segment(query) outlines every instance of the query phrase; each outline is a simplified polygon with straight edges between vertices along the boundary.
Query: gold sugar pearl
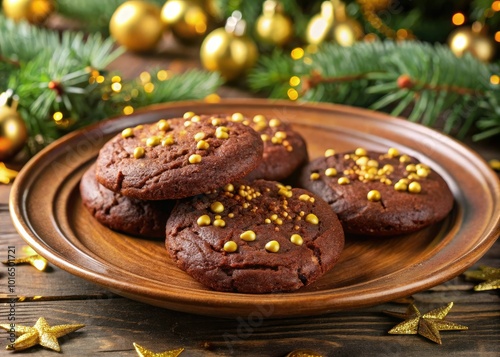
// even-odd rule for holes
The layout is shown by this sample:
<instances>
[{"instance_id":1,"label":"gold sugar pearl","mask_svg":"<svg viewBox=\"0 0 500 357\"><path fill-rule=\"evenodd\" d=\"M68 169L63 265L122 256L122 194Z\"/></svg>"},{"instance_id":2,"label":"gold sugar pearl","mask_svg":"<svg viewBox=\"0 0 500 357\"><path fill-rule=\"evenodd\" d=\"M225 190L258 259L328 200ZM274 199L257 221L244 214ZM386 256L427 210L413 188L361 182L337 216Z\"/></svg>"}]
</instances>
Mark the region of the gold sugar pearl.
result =
<instances>
[{"instance_id":1,"label":"gold sugar pearl","mask_svg":"<svg viewBox=\"0 0 500 357\"><path fill-rule=\"evenodd\" d=\"M311 173L310 178L312 180L318 180L320 178L320 174L318 173Z\"/></svg>"},{"instance_id":2,"label":"gold sugar pearl","mask_svg":"<svg viewBox=\"0 0 500 357\"><path fill-rule=\"evenodd\" d=\"M206 135L204 132L199 132L194 135L194 137L195 141L199 141L204 139Z\"/></svg>"},{"instance_id":3,"label":"gold sugar pearl","mask_svg":"<svg viewBox=\"0 0 500 357\"><path fill-rule=\"evenodd\" d=\"M337 175L337 170L334 168L327 168L325 171L325 175L329 177L332 177Z\"/></svg>"},{"instance_id":4,"label":"gold sugar pearl","mask_svg":"<svg viewBox=\"0 0 500 357\"><path fill-rule=\"evenodd\" d=\"M387 153L390 158L398 157L399 155L399 151L395 148L389 148Z\"/></svg>"},{"instance_id":5,"label":"gold sugar pearl","mask_svg":"<svg viewBox=\"0 0 500 357\"><path fill-rule=\"evenodd\" d=\"M405 169L406 169L407 172L414 172L418 169L416 169L416 165L414 164L408 164Z\"/></svg>"},{"instance_id":6,"label":"gold sugar pearl","mask_svg":"<svg viewBox=\"0 0 500 357\"><path fill-rule=\"evenodd\" d=\"M407 183L404 182L400 180L394 185L394 189L397 191L402 191L400 192L406 191L408 187Z\"/></svg>"},{"instance_id":7,"label":"gold sugar pearl","mask_svg":"<svg viewBox=\"0 0 500 357\"><path fill-rule=\"evenodd\" d=\"M190 118L191 122L195 122L196 123L200 122L201 119L199 115L195 115Z\"/></svg>"},{"instance_id":8,"label":"gold sugar pearl","mask_svg":"<svg viewBox=\"0 0 500 357\"><path fill-rule=\"evenodd\" d=\"M244 120L244 117L242 113L239 113L237 112L232 114L231 119L234 122L240 122Z\"/></svg>"},{"instance_id":9,"label":"gold sugar pearl","mask_svg":"<svg viewBox=\"0 0 500 357\"><path fill-rule=\"evenodd\" d=\"M253 122L256 123L266 123L266 119L264 115L258 114L253 117Z\"/></svg>"},{"instance_id":10,"label":"gold sugar pearl","mask_svg":"<svg viewBox=\"0 0 500 357\"><path fill-rule=\"evenodd\" d=\"M195 154L191 154L188 159L189 163L194 164L199 163L203 160L202 159L201 155Z\"/></svg>"},{"instance_id":11,"label":"gold sugar pearl","mask_svg":"<svg viewBox=\"0 0 500 357\"><path fill-rule=\"evenodd\" d=\"M197 149L203 150L207 150L210 146L208 142L204 140L201 140L197 142Z\"/></svg>"},{"instance_id":12,"label":"gold sugar pearl","mask_svg":"<svg viewBox=\"0 0 500 357\"><path fill-rule=\"evenodd\" d=\"M277 126L281 125L281 121L279 119L275 118L274 118L269 121L269 126L274 128L275 127L279 127Z\"/></svg>"},{"instance_id":13,"label":"gold sugar pearl","mask_svg":"<svg viewBox=\"0 0 500 357\"><path fill-rule=\"evenodd\" d=\"M190 111L186 112L185 112L183 116L184 119L188 119L192 118L195 114L194 112Z\"/></svg>"},{"instance_id":14,"label":"gold sugar pearl","mask_svg":"<svg viewBox=\"0 0 500 357\"><path fill-rule=\"evenodd\" d=\"M309 213L308 215L307 213L306 219L305 217L306 222L316 225L319 223L319 219L318 218L315 214L311 213Z\"/></svg>"},{"instance_id":15,"label":"gold sugar pearl","mask_svg":"<svg viewBox=\"0 0 500 357\"><path fill-rule=\"evenodd\" d=\"M288 198L292 197L293 194L292 191L291 191L285 187L280 187L278 193L280 195Z\"/></svg>"},{"instance_id":16,"label":"gold sugar pearl","mask_svg":"<svg viewBox=\"0 0 500 357\"><path fill-rule=\"evenodd\" d=\"M168 121L164 119L163 119L159 121L157 125L158 129L158 130L162 131L166 131L170 129L170 125Z\"/></svg>"},{"instance_id":17,"label":"gold sugar pearl","mask_svg":"<svg viewBox=\"0 0 500 357\"><path fill-rule=\"evenodd\" d=\"M230 253L235 252L238 248L238 246L236 242L232 241L229 241L224 244L223 249L224 251Z\"/></svg>"},{"instance_id":18,"label":"gold sugar pearl","mask_svg":"<svg viewBox=\"0 0 500 357\"><path fill-rule=\"evenodd\" d=\"M335 150L333 149L327 149L324 154L325 157L329 157L335 155Z\"/></svg>"},{"instance_id":19,"label":"gold sugar pearl","mask_svg":"<svg viewBox=\"0 0 500 357\"><path fill-rule=\"evenodd\" d=\"M306 202L309 201L310 197L310 196L306 194L303 194L299 196L299 200Z\"/></svg>"},{"instance_id":20,"label":"gold sugar pearl","mask_svg":"<svg viewBox=\"0 0 500 357\"><path fill-rule=\"evenodd\" d=\"M222 120L219 118L214 118L211 120L211 124L214 126L218 126L222 124Z\"/></svg>"},{"instance_id":21,"label":"gold sugar pearl","mask_svg":"<svg viewBox=\"0 0 500 357\"><path fill-rule=\"evenodd\" d=\"M207 215L201 215L197 220L197 221L198 226L207 226L211 224L211 218Z\"/></svg>"},{"instance_id":22,"label":"gold sugar pearl","mask_svg":"<svg viewBox=\"0 0 500 357\"><path fill-rule=\"evenodd\" d=\"M410 180L418 180L422 177L419 176L415 173L411 173L406 177Z\"/></svg>"},{"instance_id":23,"label":"gold sugar pearl","mask_svg":"<svg viewBox=\"0 0 500 357\"><path fill-rule=\"evenodd\" d=\"M234 218L235 214L233 213L229 213L228 216L230 218Z\"/></svg>"},{"instance_id":24,"label":"gold sugar pearl","mask_svg":"<svg viewBox=\"0 0 500 357\"><path fill-rule=\"evenodd\" d=\"M270 216L270 218L273 222L274 221L278 218L277 214L274 214Z\"/></svg>"},{"instance_id":25,"label":"gold sugar pearl","mask_svg":"<svg viewBox=\"0 0 500 357\"><path fill-rule=\"evenodd\" d=\"M401 155L399 159L400 162L403 163L407 163L411 161L411 158L407 155Z\"/></svg>"},{"instance_id":26,"label":"gold sugar pearl","mask_svg":"<svg viewBox=\"0 0 500 357\"><path fill-rule=\"evenodd\" d=\"M416 182L411 182L408 186L408 191L411 193L420 193L421 191L421 187L420 183Z\"/></svg>"},{"instance_id":27,"label":"gold sugar pearl","mask_svg":"<svg viewBox=\"0 0 500 357\"><path fill-rule=\"evenodd\" d=\"M220 219L215 219L213 223L213 226L220 227L225 227L226 224L225 221L219 218Z\"/></svg>"},{"instance_id":28,"label":"gold sugar pearl","mask_svg":"<svg viewBox=\"0 0 500 357\"><path fill-rule=\"evenodd\" d=\"M161 141L159 137L157 136L152 136L147 139L146 144L149 147L153 147L159 145Z\"/></svg>"},{"instance_id":29,"label":"gold sugar pearl","mask_svg":"<svg viewBox=\"0 0 500 357\"><path fill-rule=\"evenodd\" d=\"M283 224L283 222L281 218L277 218L275 221L276 224L281 225Z\"/></svg>"},{"instance_id":30,"label":"gold sugar pearl","mask_svg":"<svg viewBox=\"0 0 500 357\"><path fill-rule=\"evenodd\" d=\"M350 182L349 178L345 177L340 177L337 182L338 182L339 185L346 185L350 183Z\"/></svg>"},{"instance_id":31,"label":"gold sugar pearl","mask_svg":"<svg viewBox=\"0 0 500 357\"><path fill-rule=\"evenodd\" d=\"M214 201L210 206L211 211L215 213L222 213L224 211L224 207L222 203L218 201Z\"/></svg>"},{"instance_id":32,"label":"gold sugar pearl","mask_svg":"<svg viewBox=\"0 0 500 357\"><path fill-rule=\"evenodd\" d=\"M427 169L422 168L418 168L416 172L416 174L420 177L424 178L428 176L429 172Z\"/></svg>"},{"instance_id":33,"label":"gold sugar pearl","mask_svg":"<svg viewBox=\"0 0 500 357\"><path fill-rule=\"evenodd\" d=\"M256 233L251 230L249 230L244 232L240 235L240 239L244 240L245 241L255 241L256 237Z\"/></svg>"},{"instance_id":34,"label":"gold sugar pearl","mask_svg":"<svg viewBox=\"0 0 500 357\"><path fill-rule=\"evenodd\" d=\"M272 221L268 218L267 218L263 221L267 224L270 224L271 222Z\"/></svg>"},{"instance_id":35,"label":"gold sugar pearl","mask_svg":"<svg viewBox=\"0 0 500 357\"><path fill-rule=\"evenodd\" d=\"M274 144L281 144L283 140L281 138L274 136L271 138L271 142Z\"/></svg>"},{"instance_id":36,"label":"gold sugar pearl","mask_svg":"<svg viewBox=\"0 0 500 357\"><path fill-rule=\"evenodd\" d=\"M298 234L294 234L290 237L290 241L294 244L300 246L303 244L303 238Z\"/></svg>"},{"instance_id":37,"label":"gold sugar pearl","mask_svg":"<svg viewBox=\"0 0 500 357\"><path fill-rule=\"evenodd\" d=\"M366 165L371 168L378 168L379 164L378 161L372 159L367 161Z\"/></svg>"},{"instance_id":38,"label":"gold sugar pearl","mask_svg":"<svg viewBox=\"0 0 500 357\"><path fill-rule=\"evenodd\" d=\"M217 127L216 132L216 137L219 139L227 139L229 136L228 132L228 128L223 126L219 126L221 127Z\"/></svg>"},{"instance_id":39,"label":"gold sugar pearl","mask_svg":"<svg viewBox=\"0 0 500 357\"><path fill-rule=\"evenodd\" d=\"M276 137L282 139L286 139L287 137L287 136L286 132L280 131L279 131L274 134L275 136Z\"/></svg>"},{"instance_id":40,"label":"gold sugar pearl","mask_svg":"<svg viewBox=\"0 0 500 357\"><path fill-rule=\"evenodd\" d=\"M190 121L185 121L184 123L184 127L188 127L192 125L192 122Z\"/></svg>"},{"instance_id":41,"label":"gold sugar pearl","mask_svg":"<svg viewBox=\"0 0 500 357\"><path fill-rule=\"evenodd\" d=\"M270 140L270 136L267 134L262 134L261 136L261 140L265 142Z\"/></svg>"},{"instance_id":42,"label":"gold sugar pearl","mask_svg":"<svg viewBox=\"0 0 500 357\"><path fill-rule=\"evenodd\" d=\"M224 190L227 192L233 192L234 190L234 185L230 183L228 185L227 183L224 187Z\"/></svg>"},{"instance_id":43,"label":"gold sugar pearl","mask_svg":"<svg viewBox=\"0 0 500 357\"><path fill-rule=\"evenodd\" d=\"M134 158L138 159L144 157L145 153L145 151L143 147L136 147L134 150L133 154Z\"/></svg>"},{"instance_id":44,"label":"gold sugar pearl","mask_svg":"<svg viewBox=\"0 0 500 357\"><path fill-rule=\"evenodd\" d=\"M377 202L380 201L381 197L381 195L379 191L377 190L372 190L368 192L367 197L368 200L373 202Z\"/></svg>"},{"instance_id":45,"label":"gold sugar pearl","mask_svg":"<svg viewBox=\"0 0 500 357\"><path fill-rule=\"evenodd\" d=\"M123 130L121 134L122 138L126 138L131 137L134 135L133 132L132 128L127 128Z\"/></svg>"},{"instance_id":46,"label":"gold sugar pearl","mask_svg":"<svg viewBox=\"0 0 500 357\"><path fill-rule=\"evenodd\" d=\"M164 146L169 146L174 144L175 142L173 137L169 136L165 138L164 138L161 143L163 147Z\"/></svg>"},{"instance_id":47,"label":"gold sugar pearl","mask_svg":"<svg viewBox=\"0 0 500 357\"><path fill-rule=\"evenodd\" d=\"M269 252L275 253L279 251L280 247L279 242L275 241L277 240L272 240L265 244L265 249Z\"/></svg>"},{"instance_id":48,"label":"gold sugar pearl","mask_svg":"<svg viewBox=\"0 0 500 357\"><path fill-rule=\"evenodd\" d=\"M384 173L387 173L388 174L393 172L394 171L394 167L392 165L388 164L387 164L385 165L384 165L382 169Z\"/></svg>"},{"instance_id":49,"label":"gold sugar pearl","mask_svg":"<svg viewBox=\"0 0 500 357\"><path fill-rule=\"evenodd\" d=\"M367 165L367 164L369 160L369 158L365 156L363 156L359 158L356 161L356 165L359 166L363 166Z\"/></svg>"},{"instance_id":50,"label":"gold sugar pearl","mask_svg":"<svg viewBox=\"0 0 500 357\"><path fill-rule=\"evenodd\" d=\"M293 147L290 145L286 146L285 145L285 149L289 152L292 152L293 151Z\"/></svg>"},{"instance_id":51,"label":"gold sugar pearl","mask_svg":"<svg viewBox=\"0 0 500 357\"><path fill-rule=\"evenodd\" d=\"M359 147L361 148L357 148L354 153L356 154L354 155L361 156L366 156L367 154L367 153L366 149Z\"/></svg>"}]
</instances>

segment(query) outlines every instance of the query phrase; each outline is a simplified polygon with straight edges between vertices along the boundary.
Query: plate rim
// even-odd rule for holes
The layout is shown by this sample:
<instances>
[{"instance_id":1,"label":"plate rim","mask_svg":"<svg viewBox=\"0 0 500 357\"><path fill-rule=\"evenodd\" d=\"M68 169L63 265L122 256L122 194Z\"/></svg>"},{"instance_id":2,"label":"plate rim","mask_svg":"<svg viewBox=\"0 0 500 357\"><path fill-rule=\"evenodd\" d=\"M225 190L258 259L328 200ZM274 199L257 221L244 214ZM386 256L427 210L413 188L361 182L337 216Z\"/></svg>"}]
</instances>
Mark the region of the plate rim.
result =
<instances>
[{"instance_id":1,"label":"plate rim","mask_svg":"<svg viewBox=\"0 0 500 357\"><path fill-rule=\"evenodd\" d=\"M82 278L93 282L119 294L136 300L140 289L132 288L128 285L111 277L104 277L84 267L80 266L79 262L70 262L52 253L53 249L48 250L38 242L37 235L31 231L30 225L24 219L23 214L20 210L23 197L21 187L29 173L33 170L37 163L47 155L63 147L74 138L99 129L112 127L122 118L128 116L120 115L94 124L85 128L70 133L52 143L31 159L23 168L14 182L12 187L9 201L11 217L18 232L25 241L52 263L62 269ZM492 174L486 178L492 186L494 194L493 201L499 207L500 195L500 181L481 156L461 142L431 128L383 113L361 108L325 103L294 103L289 101L245 98L224 99L217 103L207 103L203 101L187 101L159 104L143 108L134 112L133 116L139 116L159 110L178 107L183 108L202 104L207 106L228 105L238 106L243 105L267 106L272 105L283 107L306 107L328 111L340 111L350 115L366 117L378 117L375 119L390 120L420 132L430 133L460 152L469 155L482 170L488 169ZM439 284L459 274L476 261L493 245L500 233L500 216L492 217L488 226L489 230L480 242L476 242L473 249L456 259L453 263L471 258L467 263L465 268L452 270L446 274L442 272L439 279L430 279L422 280L410 287L401 287L387 295L385 301L392 300L391 296L399 296L399 290L404 289L406 296ZM215 296L231 294L233 304L238 304L239 297L256 296L251 294L241 294L212 292ZM283 299L284 294L265 295L270 304L280 303ZM373 301L359 296L354 298L360 302L354 307L362 307L374 305ZM169 297L173 303L181 303L187 300L185 296L174 296L170 293ZM308 291L300 294L306 296L325 295L325 291ZM149 297L162 299L165 295L156 290ZM339 293L349 289L351 285L338 288ZM190 302L200 302L195 297L191 295ZM336 311L340 309L333 308L324 310L324 312ZM206 295L207 291L203 291L202 295ZM214 305L218 305L217 301L213 301ZM386 278L382 276L375 280ZM287 317L292 315L272 317ZM154 306L156 301L151 301ZM451 261L448 266L453 265Z\"/></svg>"}]
</instances>

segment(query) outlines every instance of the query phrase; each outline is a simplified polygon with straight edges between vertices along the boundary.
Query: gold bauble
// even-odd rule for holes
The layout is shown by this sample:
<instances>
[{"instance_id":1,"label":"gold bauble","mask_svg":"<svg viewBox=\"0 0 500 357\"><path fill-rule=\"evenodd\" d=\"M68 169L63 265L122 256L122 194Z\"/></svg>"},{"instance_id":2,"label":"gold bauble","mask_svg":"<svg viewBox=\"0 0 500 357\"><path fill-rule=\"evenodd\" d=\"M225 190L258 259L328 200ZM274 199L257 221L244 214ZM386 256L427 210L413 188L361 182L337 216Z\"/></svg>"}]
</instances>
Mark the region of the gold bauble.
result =
<instances>
[{"instance_id":1,"label":"gold bauble","mask_svg":"<svg viewBox=\"0 0 500 357\"><path fill-rule=\"evenodd\" d=\"M235 79L253 67L257 60L258 56L258 50L256 45L249 37L245 35L245 22L241 18L241 14L237 15L233 15L228 20L225 28L219 28L211 32L204 40L200 49L200 56L202 64L207 70L220 72L223 77L229 81Z\"/></svg>"},{"instance_id":2,"label":"gold bauble","mask_svg":"<svg viewBox=\"0 0 500 357\"><path fill-rule=\"evenodd\" d=\"M278 1L268 0L263 3L263 14L257 19L256 26L256 32L259 39L266 43L279 46L283 46L291 40L294 34L292 20L284 14Z\"/></svg>"},{"instance_id":3,"label":"gold bauble","mask_svg":"<svg viewBox=\"0 0 500 357\"><path fill-rule=\"evenodd\" d=\"M54 10L54 0L3 0L2 4L4 13L7 17L16 21L25 20L31 23L38 24L43 22Z\"/></svg>"},{"instance_id":4,"label":"gold bauble","mask_svg":"<svg viewBox=\"0 0 500 357\"><path fill-rule=\"evenodd\" d=\"M110 20L110 32L113 38L121 45L132 51L148 51L152 50L156 47L162 36L165 27L161 19L161 9L154 4L143 1L127 1L118 7L115 11Z\"/></svg>"},{"instance_id":5,"label":"gold bauble","mask_svg":"<svg viewBox=\"0 0 500 357\"><path fill-rule=\"evenodd\" d=\"M202 5L201 1L191 0L168 0L161 9L161 19L171 30L175 37L183 41L192 42L200 39L204 37L207 31L209 23L208 17Z\"/></svg>"},{"instance_id":6,"label":"gold bauble","mask_svg":"<svg viewBox=\"0 0 500 357\"><path fill-rule=\"evenodd\" d=\"M334 42L344 47L348 47L353 45L356 42L363 38L364 34L363 28L359 22L353 19L348 18L347 20L335 22L332 29L332 35Z\"/></svg>"},{"instance_id":7,"label":"gold bauble","mask_svg":"<svg viewBox=\"0 0 500 357\"><path fill-rule=\"evenodd\" d=\"M6 93L2 93L0 96L0 161L8 160L20 151L24 146L28 137L28 132L25 124L23 120L19 115L15 107L16 106L10 107L6 104L7 98Z\"/></svg>"},{"instance_id":8,"label":"gold bauble","mask_svg":"<svg viewBox=\"0 0 500 357\"><path fill-rule=\"evenodd\" d=\"M449 47L454 54L459 57L463 56L467 52L471 54L478 59L485 62L491 61L495 53L495 42L485 34L479 31L475 31L468 27L460 27L451 33L448 40Z\"/></svg>"},{"instance_id":9,"label":"gold bauble","mask_svg":"<svg viewBox=\"0 0 500 357\"><path fill-rule=\"evenodd\" d=\"M333 25L334 19L334 9L332 1L324 1L321 5L321 12L313 16L309 22L306 29L305 39L308 44L315 45L321 44L323 42L329 37Z\"/></svg>"}]
</instances>

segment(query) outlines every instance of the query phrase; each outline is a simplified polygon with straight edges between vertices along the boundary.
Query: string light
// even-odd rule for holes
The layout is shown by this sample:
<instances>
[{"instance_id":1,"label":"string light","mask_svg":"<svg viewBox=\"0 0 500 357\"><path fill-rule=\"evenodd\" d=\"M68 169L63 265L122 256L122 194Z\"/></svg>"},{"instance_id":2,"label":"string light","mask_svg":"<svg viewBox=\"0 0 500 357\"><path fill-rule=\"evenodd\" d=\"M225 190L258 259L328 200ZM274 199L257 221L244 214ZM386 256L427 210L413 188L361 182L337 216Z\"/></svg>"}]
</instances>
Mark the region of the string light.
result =
<instances>
[{"instance_id":1,"label":"string light","mask_svg":"<svg viewBox=\"0 0 500 357\"><path fill-rule=\"evenodd\" d=\"M301 59L304 55L305 53L304 49L298 47L296 48L295 48L291 51L291 55L292 59L297 60Z\"/></svg>"},{"instance_id":2,"label":"string light","mask_svg":"<svg viewBox=\"0 0 500 357\"><path fill-rule=\"evenodd\" d=\"M123 108L123 112L125 115L129 115L133 113L134 112L134 108L132 106L128 105Z\"/></svg>"},{"instance_id":3,"label":"string light","mask_svg":"<svg viewBox=\"0 0 500 357\"><path fill-rule=\"evenodd\" d=\"M142 72L139 77L141 81L143 84L147 83L151 81L151 77L150 73L146 72Z\"/></svg>"},{"instance_id":4,"label":"string light","mask_svg":"<svg viewBox=\"0 0 500 357\"><path fill-rule=\"evenodd\" d=\"M152 93L154 91L155 87L153 83L149 82L149 83L144 84L144 91L147 93Z\"/></svg>"},{"instance_id":5,"label":"string light","mask_svg":"<svg viewBox=\"0 0 500 357\"><path fill-rule=\"evenodd\" d=\"M204 98L204 100L205 102L210 103L216 103L220 102L220 98L221 99L219 95L215 93L213 93L208 95Z\"/></svg>"},{"instance_id":6,"label":"string light","mask_svg":"<svg viewBox=\"0 0 500 357\"><path fill-rule=\"evenodd\" d=\"M289 90L288 88L287 94L290 100L294 101L298 99L299 95L296 89L290 88Z\"/></svg>"},{"instance_id":7,"label":"string light","mask_svg":"<svg viewBox=\"0 0 500 357\"><path fill-rule=\"evenodd\" d=\"M157 76L158 80L162 81L167 80L169 76L169 72L165 70L160 70L159 72L158 70Z\"/></svg>"},{"instance_id":8,"label":"string light","mask_svg":"<svg viewBox=\"0 0 500 357\"><path fill-rule=\"evenodd\" d=\"M452 17L452 22L455 26L459 26L464 24L465 22L465 16L461 13L455 13Z\"/></svg>"},{"instance_id":9,"label":"string light","mask_svg":"<svg viewBox=\"0 0 500 357\"><path fill-rule=\"evenodd\" d=\"M500 11L500 1L494 1L491 6L491 9L496 12Z\"/></svg>"},{"instance_id":10,"label":"string light","mask_svg":"<svg viewBox=\"0 0 500 357\"><path fill-rule=\"evenodd\" d=\"M500 42L500 31L497 31L494 36L494 39L496 42Z\"/></svg>"},{"instance_id":11,"label":"string light","mask_svg":"<svg viewBox=\"0 0 500 357\"><path fill-rule=\"evenodd\" d=\"M500 76L499 76L495 74L490 77L490 83L494 85L496 85L500 84Z\"/></svg>"},{"instance_id":12,"label":"string light","mask_svg":"<svg viewBox=\"0 0 500 357\"><path fill-rule=\"evenodd\" d=\"M297 76L292 76L289 81L290 86L295 87L299 85L301 81L299 77Z\"/></svg>"}]
</instances>

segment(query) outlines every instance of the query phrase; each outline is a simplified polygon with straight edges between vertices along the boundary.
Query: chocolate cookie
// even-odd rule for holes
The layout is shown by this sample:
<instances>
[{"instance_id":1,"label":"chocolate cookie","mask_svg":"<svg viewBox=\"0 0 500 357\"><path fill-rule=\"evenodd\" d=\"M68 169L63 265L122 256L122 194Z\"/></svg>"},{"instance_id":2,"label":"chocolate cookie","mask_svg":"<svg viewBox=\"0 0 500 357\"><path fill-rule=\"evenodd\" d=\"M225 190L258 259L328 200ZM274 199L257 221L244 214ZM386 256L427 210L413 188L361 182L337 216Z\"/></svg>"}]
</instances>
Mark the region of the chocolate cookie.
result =
<instances>
[{"instance_id":1,"label":"chocolate cookie","mask_svg":"<svg viewBox=\"0 0 500 357\"><path fill-rule=\"evenodd\" d=\"M234 180L242 178L255 168L262 161L263 144L258 134L251 128L230 118L205 115L201 116L188 112L181 118L160 121L156 123L142 125L126 129L104 145L99 154L96 165L96 173L98 181L110 190L131 197L148 200L161 200L188 197L214 189Z\"/></svg>"},{"instance_id":2,"label":"chocolate cookie","mask_svg":"<svg viewBox=\"0 0 500 357\"><path fill-rule=\"evenodd\" d=\"M255 115L252 120L247 120L250 126L259 133L264 143L263 159L259 166L246 177L248 180L261 179L280 181L287 178L303 163L307 161L308 155L306 143L302 136L298 132L294 130L290 124L276 118L267 119L264 115Z\"/></svg>"},{"instance_id":3,"label":"chocolate cookie","mask_svg":"<svg viewBox=\"0 0 500 357\"><path fill-rule=\"evenodd\" d=\"M137 236L149 238L164 238L166 222L176 201L144 201L126 197L109 190L98 183L95 174L95 165L92 165L85 173L82 177L80 184L80 191L82 199L84 205L97 220L104 225L114 230Z\"/></svg>"},{"instance_id":4,"label":"chocolate cookie","mask_svg":"<svg viewBox=\"0 0 500 357\"><path fill-rule=\"evenodd\" d=\"M338 215L346 233L365 235L393 235L413 232L440 221L451 211L453 204L453 196L446 182L434 171L414 158L407 155L400 155L397 149L392 148L386 153L368 152L361 147L352 152L336 154L333 150L327 150L324 157L315 159L305 166L299 178L300 185L314 192L327 201Z\"/></svg>"},{"instance_id":5,"label":"chocolate cookie","mask_svg":"<svg viewBox=\"0 0 500 357\"><path fill-rule=\"evenodd\" d=\"M166 246L171 256L180 268L184 270L201 283L215 290L248 293L265 293L296 290L316 280L334 266L342 251L344 242L343 230L337 217L326 202L306 190L291 188L277 182L257 180L250 183L233 183L209 193L182 200L175 207L167 223L166 235Z\"/></svg>"}]
</instances>

